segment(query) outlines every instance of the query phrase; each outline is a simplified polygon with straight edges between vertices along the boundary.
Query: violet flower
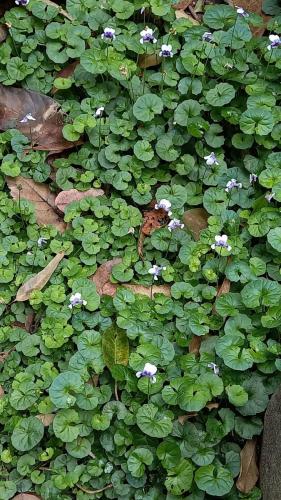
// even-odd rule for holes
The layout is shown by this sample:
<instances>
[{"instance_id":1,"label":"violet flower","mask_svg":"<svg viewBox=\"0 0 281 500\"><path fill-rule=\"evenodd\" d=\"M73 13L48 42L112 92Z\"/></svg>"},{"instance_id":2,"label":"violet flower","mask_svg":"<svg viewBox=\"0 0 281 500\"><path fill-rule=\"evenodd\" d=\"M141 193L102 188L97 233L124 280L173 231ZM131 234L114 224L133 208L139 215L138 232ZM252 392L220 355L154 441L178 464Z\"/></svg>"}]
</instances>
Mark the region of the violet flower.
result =
<instances>
[{"instance_id":1,"label":"violet flower","mask_svg":"<svg viewBox=\"0 0 281 500\"><path fill-rule=\"evenodd\" d=\"M275 193L273 192L269 193L268 192L265 196L265 199L270 203L273 198L275 195Z\"/></svg>"},{"instance_id":2,"label":"violet flower","mask_svg":"<svg viewBox=\"0 0 281 500\"><path fill-rule=\"evenodd\" d=\"M231 190L235 188L240 189L242 188L242 183L237 182L237 180L235 179L231 179L231 180L227 182L225 190L226 192L230 192Z\"/></svg>"},{"instance_id":3,"label":"violet flower","mask_svg":"<svg viewBox=\"0 0 281 500\"><path fill-rule=\"evenodd\" d=\"M146 363L142 371L138 371L136 374L137 378L143 377L147 377L150 379L151 383L155 383L156 382L156 378L155 375L157 372L157 368L155 365L148 363Z\"/></svg>"},{"instance_id":4,"label":"violet flower","mask_svg":"<svg viewBox=\"0 0 281 500\"><path fill-rule=\"evenodd\" d=\"M161 199L156 205L155 203L155 209L157 210L162 209L167 212L168 216L171 216L172 214L172 212L170 210L171 206L171 202L170 201L165 199Z\"/></svg>"},{"instance_id":5,"label":"violet flower","mask_svg":"<svg viewBox=\"0 0 281 500\"><path fill-rule=\"evenodd\" d=\"M104 39L112 41L116 38L115 31L115 29L109 27L105 27L104 30L103 34L101 36L102 39Z\"/></svg>"},{"instance_id":6,"label":"violet flower","mask_svg":"<svg viewBox=\"0 0 281 500\"><path fill-rule=\"evenodd\" d=\"M176 229L178 228L182 229L184 228L184 224L179 221L181 220L176 219L172 219L167 226L169 231L171 232Z\"/></svg>"},{"instance_id":7,"label":"violet flower","mask_svg":"<svg viewBox=\"0 0 281 500\"><path fill-rule=\"evenodd\" d=\"M39 237L37 241L38 247L40 248L44 246L47 242L47 239L43 237Z\"/></svg>"},{"instance_id":8,"label":"violet flower","mask_svg":"<svg viewBox=\"0 0 281 500\"><path fill-rule=\"evenodd\" d=\"M232 247L228 244L228 236L226 235L216 235L215 238L215 243L212 244L211 247L213 250L217 248L218 247L222 248L226 248L229 251L231 251Z\"/></svg>"},{"instance_id":9,"label":"violet flower","mask_svg":"<svg viewBox=\"0 0 281 500\"><path fill-rule=\"evenodd\" d=\"M253 184L257 181L258 177L256 174L254 174L250 173L249 178L250 185L251 184Z\"/></svg>"},{"instance_id":10,"label":"violet flower","mask_svg":"<svg viewBox=\"0 0 281 500\"><path fill-rule=\"evenodd\" d=\"M29 121L36 121L36 118L33 117L31 113L27 113L22 119L21 121L20 119L20 123L27 123Z\"/></svg>"},{"instance_id":11,"label":"violet flower","mask_svg":"<svg viewBox=\"0 0 281 500\"><path fill-rule=\"evenodd\" d=\"M173 45L170 45L162 44L161 49L159 53L160 57L164 57L165 58L169 57L173 57L172 46Z\"/></svg>"},{"instance_id":12,"label":"violet flower","mask_svg":"<svg viewBox=\"0 0 281 500\"><path fill-rule=\"evenodd\" d=\"M15 0L15 4L19 6L27 6L29 2L29 0Z\"/></svg>"},{"instance_id":13,"label":"violet flower","mask_svg":"<svg viewBox=\"0 0 281 500\"><path fill-rule=\"evenodd\" d=\"M70 297L70 303L68 307L71 309L76 306L79 305L87 305L87 301L82 299L81 293L77 292L79 293L76 293Z\"/></svg>"},{"instance_id":14,"label":"violet flower","mask_svg":"<svg viewBox=\"0 0 281 500\"><path fill-rule=\"evenodd\" d=\"M140 32L140 37L141 35L140 42L141 44L150 43L156 44L157 40L154 36L153 31L151 28L146 27L145 29Z\"/></svg>"},{"instance_id":15,"label":"violet flower","mask_svg":"<svg viewBox=\"0 0 281 500\"><path fill-rule=\"evenodd\" d=\"M218 375L220 370L219 369L218 365L213 362L212 362L207 365L207 367L212 369L215 375Z\"/></svg>"},{"instance_id":16,"label":"violet flower","mask_svg":"<svg viewBox=\"0 0 281 500\"><path fill-rule=\"evenodd\" d=\"M244 18L249 17L249 14L241 7L236 7L236 11L239 16L244 17Z\"/></svg>"},{"instance_id":17,"label":"violet flower","mask_svg":"<svg viewBox=\"0 0 281 500\"><path fill-rule=\"evenodd\" d=\"M204 156L205 161L206 159L206 164L209 166L211 166L215 164L215 165L219 165L219 163L214 152L211 152L210 155Z\"/></svg>"},{"instance_id":18,"label":"violet flower","mask_svg":"<svg viewBox=\"0 0 281 500\"><path fill-rule=\"evenodd\" d=\"M162 270L166 270L166 268L165 266L161 266L153 265L148 271L149 274L153 275L153 279L157 281L159 276L161 275Z\"/></svg>"},{"instance_id":19,"label":"violet flower","mask_svg":"<svg viewBox=\"0 0 281 500\"><path fill-rule=\"evenodd\" d=\"M202 41L208 42L212 42L213 38L213 36L211 32L204 32L202 36Z\"/></svg>"},{"instance_id":20,"label":"violet flower","mask_svg":"<svg viewBox=\"0 0 281 500\"><path fill-rule=\"evenodd\" d=\"M279 36L271 34L270 36L269 34L269 39L270 43L267 47L268 50L272 50L272 49L276 48L281 45L281 40Z\"/></svg>"},{"instance_id":21,"label":"violet flower","mask_svg":"<svg viewBox=\"0 0 281 500\"><path fill-rule=\"evenodd\" d=\"M103 114L105 108L102 106L98 108L95 113L95 118L100 118L104 115Z\"/></svg>"}]
</instances>

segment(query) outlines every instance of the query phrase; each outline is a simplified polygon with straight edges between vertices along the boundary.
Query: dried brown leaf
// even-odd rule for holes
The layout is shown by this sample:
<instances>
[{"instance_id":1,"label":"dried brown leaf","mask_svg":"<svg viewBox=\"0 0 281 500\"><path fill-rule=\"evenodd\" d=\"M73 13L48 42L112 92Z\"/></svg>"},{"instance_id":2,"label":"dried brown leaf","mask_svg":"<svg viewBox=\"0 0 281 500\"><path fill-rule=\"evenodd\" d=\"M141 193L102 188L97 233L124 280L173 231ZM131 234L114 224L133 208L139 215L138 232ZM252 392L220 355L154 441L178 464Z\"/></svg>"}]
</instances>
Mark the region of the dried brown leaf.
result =
<instances>
[{"instance_id":1,"label":"dried brown leaf","mask_svg":"<svg viewBox=\"0 0 281 500\"><path fill-rule=\"evenodd\" d=\"M1 26L0 24L0 43L1 43L6 40L6 39L8 35L8 30L7 26L2 24Z\"/></svg>"},{"instance_id":2,"label":"dried brown leaf","mask_svg":"<svg viewBox=\"0 0 281 500\"><path fill-rule=\"evenodd\" d=\"M146 211L144 213L144 221L141 228L141 232L146 236L150 235L154 230L163 226L167 224L170 220L168 216L166 211L162 209L157 210L153 209L154 210Z\"/></svg>"},{"instance_id":3,"label":"dried brown leaf","mask_svg":"<svg viewBox=\"0 0 281 500\"><path fill-rule=\"evenodd\" d=\"M191 340L188 347L189 349L189 353L199 354L201 344L202 340L202 338L203 337L194 335Z\"/></svg>"},{"instance_id":4,"label":"dried brown leaf","mask_svg":"<svg viewBox=\"0 0 281 500\"><path fill-rule=\"evenodd\" d=\"M79 60L77 60L69 64L64 68L57 73L56 78L68 78L73 75L74 72L76 68L79 63ZM60 89L58 89L54 86L51 91L51 92L53 95Z\"/></svg>"},{"instance_id":5,"label":"dried brown leaf","mask_svg":"<svg viewBox=\"0 0 281 500\"><path fill-rule=\"evenodd\" d=\"M96 189L92 188L85 191L79 191L75 189L72 189L60 192L55 199L55 204L58 209L63 212L64 212L67 205L74 201L78 201L86 197L96 197L104 195L104 191L101 189Z\"/></svg>"},{"instance_id":6,"label":"dried brown leaf","mask_svg":"<svg viewBox=\"0 0 281 500\"><path fill-rule=\"evenodd\" d=\"M143 69L145 69L151 67L156 66L160 64L162 60L160 56L156 53L151 55L145 54L140 55L138 62L138 66Z\"/></svg>"},{"instance_id":7,"label":"dried brown leaf","mask_svg":"<svg viewBox=\"0 0 281 500\"><path fill-rule=\"evenodd\" d=\"M267 16L263 14L262 9L263 0L239 0L239 7L240 7L244 8L247 12L254 13L262 17L264 21L264 25L261 27L252 27L252 31L255 36L262 36L264 33L266 28L266 24L270 18L270 16Z\"/></svg>"},{"instance_id":8,"label":"dried brown leaf","mask_svg":"<svg viewBox=\"0 0 281 500\"><path fill-rule=\"evenodd\" d=\"M191 412L184 415L182 415L178 417L178 421L183 425L188 420L197 416L199 414L196 412ZM219 403L208 403L206 406L206 408L210 410L215 409L216 409L219 407Z\"/></svg>"},{"instance_id":9,"label":"dried brown leaf","mask_svg":"<svg viewBox=\"0 0 281 500\"><path fill-rule=\"evenodd\" d=\"M12 498L12 500L41 500L41 497L38 496L32 493L20 493Z\"/></svg>"},{"instance_id":10,"label":"dried brown leaf","mask_svg":"<svg viewBox=\"0 0 281 500\"><path fill-rule=\"evenodd\" d=\"M137 294L145 295L149 297L153 296L156 294L160 293L165 295L166 296L170 296L171 294L171 289L169 285L154 285L151 287L147 287L143 285L133 284L126 284L122 286L124 286L128 289Z\"/></svg>"},{"instance_id":11,"label":"dried brown leaf","mask_svg":"<svg viewBox=\"0 0 281 500\"><path fill-rule=\"evenodd\" d=\"M96 272L90 279L95 283L97 292L101 295L105 295L104 289L105 285L110 284L110 279L111 273L113 266L114 266L121 263L123 259L119 258L115 258L102 264L99 267ZM115 290L114 288L114 292L115 294ZM111 295L110 293L107 295Z\"/></svg>"},{"instance_id":12,"label":"dried brown leaf","mask_svg":"<svg viewBox=\"0 0 281 500\"><path fill-rule=\"evenodd\" d=\"M184 10L194 1L192 0L183 0L173 5L172 6L173 9L178 10Z\"/></svg>"},{"instance_id":13,"label":"dried brown leaf","mask_svg":"<svg viewBox=\"0 0 281 500\"><path fill-rule=\"evenodd\" d=\"M4 86L0 84L0 130L7 130L13 128L20 130L23 134L30 138L33 145L33 149L51 151L62 151L66 149L72 148L78 143L66 141L62 134L62 129L64 125L64 117L62 111L59 110L59 104L48 96L36 92L14 87ZM19 123L28 113L32 114L36 121L29 121L26 123Z\"/></svg>"},{"instance_id":14,"label":"dried brown leaf","mask_svg":"<svg viewBox=\"0 0 281 500\"><path fill-rule=\"evenodd\" d=\"M4 395L4 391L2 386L0 384L0 397L1 399Z\"/></svg>"},{"instance_id":15,"label":"dried brown leaf","mask_svg":"<svg viewBox=\"0 0 281 500\"><path fill-rule=\"evenodd\" d=\"M258 468L256 462L256 440L252 439L253 440L248 440L241 451L240 456L241 462L240 469L240 473L238 478L236 482L236 486L239 491L245 494L247 494L253 489L256 484L258 480L259 474Z\"/></svg>"},{"instance_id":16,"label":"dried brown leaf","mask_svg":"<svg viewBox=\"0 0 281 500\"><path fill-rule=\"evenodd\" d=\"M61 252L55 256L44 269L30 279L18 289L15 301L25 301L29 299L31 294L34 290L41 290L45 286L56 269L60 262L64 256L64 252Z\"/></svg>"},{"instance_id":17,"label":"dried brown leaf","mask_svg":"<svg viewBox=\"0 0 281 500\"><path fill-rule=\"evenodd\" d=\"M217 294L217 298L224 294L229 293L231 284L230 280L226 278L223 281L223 282L219 288L218 289Z\"/></svg>"},{"instance_id":18,"label":"dried brown leaf","mask_svg":"<svg viewBox=\"0 0 281 500\"><path fill-rule=\"evenodd\" d=\"M182 18L187 19L195 25L199 25L199 24L198 20L194 19L190 14L188 14L183 10L176 10L175 13L176 19L180 19Z\"/></svg>"},{"instance_id":19,"label":"dried brown leaf","mask_svg":"<svg viewBox=\"0 0 281 500\"><path fill-rule=\"evenodd\" d=\"M53 421L55 416L56 415L51 413L49 414L40 414L36 415L36 419L37 418L42 422L45 427L48 427Z\"/></svg>"},{"instance_id":20,"label":"dried brown leaf","mask_svg":"<svg viewBox=\"0 0 281 500\"><path fill-rule=\"evenodd\" d=\"M204 229L208 227L208 219L209 215L204 208L195 208L187 211L183 214L183 220L185 227L191 231L195 240L199 240L201 231Z\"/></svg>"},{"instance_id":21,"label":"dried brown leaf","mask_svg":"<svg viewBox=\"0 0 281 500\"><path fill-rule=\"evenodd\" d=\"M61 232L65 231L66 225L63 220L60 219L58 214L59 212L55 205L55 201L56 197L54 193L51 193L48 185L35 182L36 181L19 176L17 177L7 177L7 183L13 198L19 202L20 199L25 199L35 204L36 219L38 224L53 224Z\"/></svg>"},{"instance_id":22,"label":"dried brown leaf","mask_svg":"<svg viewBox=\"0 0 281 500\"><path fill-rule=\"evenodd\" d=\"M0 363L3 363L5 360L9 355L11 351L2 351L4 352L0 352Z\"/></svg>"}]
</instances>

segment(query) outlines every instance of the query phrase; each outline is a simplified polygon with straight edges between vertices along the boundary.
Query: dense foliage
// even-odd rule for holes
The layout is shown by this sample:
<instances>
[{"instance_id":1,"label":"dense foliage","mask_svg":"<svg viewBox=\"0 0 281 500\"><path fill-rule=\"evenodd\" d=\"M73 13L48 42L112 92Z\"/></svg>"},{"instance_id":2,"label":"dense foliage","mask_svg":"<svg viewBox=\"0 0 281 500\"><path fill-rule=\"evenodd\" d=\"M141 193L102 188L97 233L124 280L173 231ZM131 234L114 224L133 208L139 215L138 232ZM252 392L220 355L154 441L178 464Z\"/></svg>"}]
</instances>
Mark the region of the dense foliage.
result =
<instances>
[{"instance_id":1,"label":"dense foliage","mask_svg":"<svg viewBox=\"0 0 281 500\"><path fill-rule=\"evenodd\" d=\"M258 487L243 495L234 485L240 469L240 453L246 441L261 434L263 414L270 395L280 383L281 264L281 154L278 150L281 138L280 76L281 47L270 45L268 35L281 33L281 17L272 18L264 37L254 37L250 28L262 25L260 16L240 14L228 5L207 6L201 26L184 17L177 19L170 0L66 0L62 14L53 3L32 0L25 6L14 6L2 18L10 30L7 38L0 46L0 82L5 86L21 87L50 95L54 85L58 91L55 96L65 114L64 138L82 143L48 162L48 152L28 149L28 140L18 129L0 133L1 176L0 233L1 382L3 389L0 406L2 428L0 442L1 469L0 500L8 500L18 492L33 492L45 499L92 499L91 490L102 490L95 498L159 500L181 498L200 500L214 497L260 499ZM16 177L20 175L48 185L53 192L72 189L104 188L106 195L73 202L65 210L66 231L61 233L53 225L38 226L33 203L22 198L17 202L10 195L5 176ZM185 220L186 228L169 229L166 222L143 240L143 259L138 248L144 212L164 199L171 203L172 219ZM28 301L14 301L19 287L48 264L61 251L65 255L44 289L33 291ZM120 284L115 296L101 296L90 278L101 264L118 256L123 260L112 268L111 282ZM170 285L170 295L156 294L152 297L136 293L122 284L157 285L150 268L160 266L157 284ZM205 208L208 219L200 235L194 229L194 213L189 209ZM147 375L136 377L147 362L157 367L156 381ZM140 32L147 26L153 29L153 41L140 43ZM73 74L65 77L57 73L74 60L79 62ZM158 57L163 44L171 47L169 56ZM114 37L101 36L107 26L115 30ZM32 331L25 326L32 317Z\"/></svg>"}]
</instances>

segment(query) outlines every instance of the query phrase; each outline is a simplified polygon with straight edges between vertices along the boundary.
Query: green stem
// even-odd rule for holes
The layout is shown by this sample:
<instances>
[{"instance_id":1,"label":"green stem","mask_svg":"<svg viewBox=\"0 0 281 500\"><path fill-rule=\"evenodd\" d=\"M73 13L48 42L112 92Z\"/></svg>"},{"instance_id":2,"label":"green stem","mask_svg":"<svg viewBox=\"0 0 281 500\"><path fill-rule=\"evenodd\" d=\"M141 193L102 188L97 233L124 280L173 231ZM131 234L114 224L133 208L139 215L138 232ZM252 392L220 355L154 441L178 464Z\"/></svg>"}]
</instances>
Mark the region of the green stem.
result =
<instances>
[{"instance_id":1,"label":"green stem","mask_svg":"<svg viewBox=\"0 0 281 500\"><path fill-rule=\"evenodd\" d=\"M266 77L267 73L271 60L273 49L271 49L270 55L267 65L266 69L264 73L263 83L264 82L265 82Z\"/></svg>"},{"instance_id":2,"label":"green stem","mask_svg":"<svg viewBox=\"0 0 281 500\"><path fill-rule=\"evenodd\" d=\"M144 95L145 87L145 80L146 72L146 68L144 68L143 73L143 93ZM145 58L146 60L147 52L147 45L145 48Z\"/></svg>"},{"instance_id":3,"label":"green stem","mask_svg":"<svg viewBox=\"0 0 281 500\"><path fill-rule=\"evenodd\" d=\"M99 131L98 129L99 137L99 146L98 144L99 151L100 153L101 141L101 119L102 119L100 116L99 121Z\"/></svg>"},{"instance_id":4,"label":"green stem","mask_svg":"<svg viewBox=\"0 0 281 500\"><path fill-rule=\"evenodd\" d=\"M150 385L151 381L150 383L150 377L148 377L148 404L150 400Z\"/></svg>"},{"instance_id":5,"label":"green stem","mask_svg":"<svg viewBox=\"0 0 281 500\"><path fill-rule=\"evenodd\" d=\"M163 92L164 82L165 66L165 58L163 58L162 63L162 74L161 89L161 96Z\"/></svg>"},{"instance_id":6,"label":"green stem","mask_svg":"<svg viewBox=\"0 0 281 500\"><path fill-rule=\"evenodd\" d=\"M233 30L231 38L230 46L230 50L232 50L232 46L234 34L237 22L239 15L237 14L233 28Z\"/></svg>"}]
</instances>

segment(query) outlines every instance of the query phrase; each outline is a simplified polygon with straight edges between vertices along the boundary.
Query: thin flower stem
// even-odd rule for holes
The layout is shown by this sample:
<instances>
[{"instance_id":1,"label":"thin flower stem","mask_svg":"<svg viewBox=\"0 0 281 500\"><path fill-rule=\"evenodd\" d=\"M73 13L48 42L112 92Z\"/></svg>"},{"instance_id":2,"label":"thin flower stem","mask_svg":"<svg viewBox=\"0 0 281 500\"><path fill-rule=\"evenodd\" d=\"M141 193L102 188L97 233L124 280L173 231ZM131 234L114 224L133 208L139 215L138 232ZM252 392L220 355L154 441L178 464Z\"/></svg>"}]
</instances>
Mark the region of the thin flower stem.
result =
<instances>
[{"instance_id":1,"label":"thin flower stem","mask_svg":"<svg viewBox=\"0 0 281 500\"><path fill-rule=\"evenodd\" d=\"M150 377L148 377L148 403L149 405L150 397L150 385L151 381L150 383Z\"/></svg>"},{"instance_id":2,"label":"thin flower stem","mask_svg":"<svg viewBox=\"0 0 281 500\"><path fill-rule=\"evenodd\" d=\"M101 143L101 119L102 119L100 116L99 121L99 127L98 131L99 135L99 146L98 144L99 151L100 153Z\"/></svg>"},{"instance_id":3,"label":"thin flower stem","mask_svg":"<svg viewBox=\"0 0 281 500\"><path fill-rule=\"evenodd\" d=\"M264 73L263 83L264 82L265 82L266 77L267 73L271 60L273 49L271 49L270 55L267 65L266 69Z\"/></svg>"},{"instance_id":4,"label":"thin flower stem","mask_svg":"<svg viewBox=\"0 0 281 500\"><path fill-rule=\"evenodd\" d=\"M232 50L232 46L234 35L235 30L237 23L239 15L240 14L237 14L233 28L233 30L231 38L230 46L230 50Z\"/></svg>"},{"instance_id":5,"label":"thin flower stem","mask_svg":"<svg viewBox=\"0 0 281 500\"><path fill-rule=\"evenodd\" d=\"M146 73L146 69L144 66L143 75L143 95L145 91L145 81ZM147 52L147 47L145 47L145 58L146 60Z\"/></svg>"},{"instance_id":6,"label":"thin flower stem","mask_svg":"<svg viewBox=\"0 0 281 500\"><path fill-rule=\"evenodd\" d=\"M163 92L164 83L165 67L165 60L163 57L162 64L162 73L161 88L161 96Z\"/></svg>"},{"instance_id":7,"label":"thin flower stem","mask_svg":"<svg viewBox=\"0 0 281 500\"><path fill-rule=\"evenodd\" d=\"M94 490L92 490L88 489L77 483L76 486L78 488L84 492L90 495L95 495L113 487L113 484L110 483L110 484L100 489Z\"/></svg>"}]
</instances>

